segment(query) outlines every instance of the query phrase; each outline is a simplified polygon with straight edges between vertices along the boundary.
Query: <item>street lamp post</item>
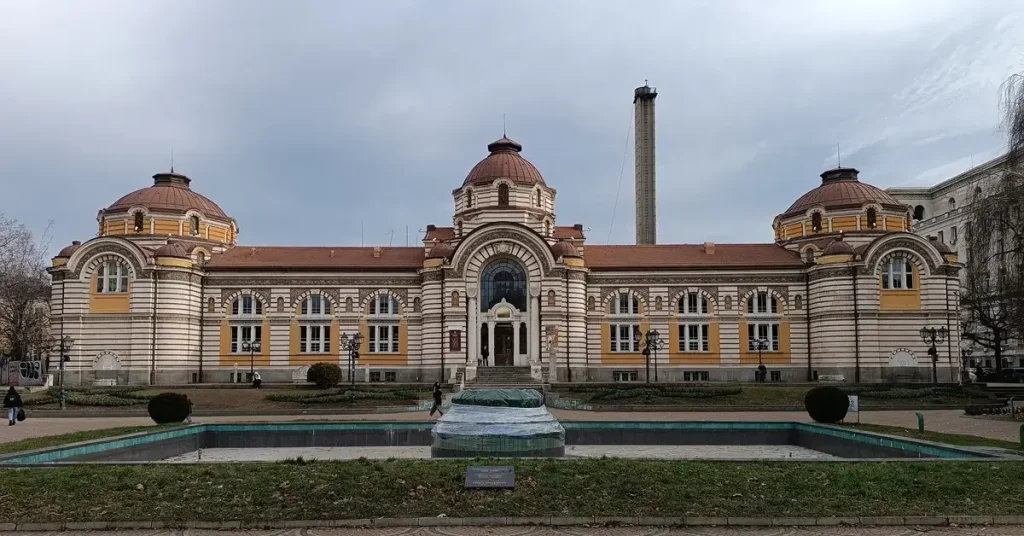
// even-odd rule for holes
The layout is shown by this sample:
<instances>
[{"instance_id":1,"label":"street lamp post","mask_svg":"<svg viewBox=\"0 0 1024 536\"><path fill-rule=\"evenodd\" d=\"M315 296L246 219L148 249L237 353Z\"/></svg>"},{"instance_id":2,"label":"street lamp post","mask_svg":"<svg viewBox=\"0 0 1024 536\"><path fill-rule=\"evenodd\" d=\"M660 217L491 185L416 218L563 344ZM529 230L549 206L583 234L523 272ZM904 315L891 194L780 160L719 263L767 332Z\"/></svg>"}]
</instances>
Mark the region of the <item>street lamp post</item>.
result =
<instances>
[{"instance_id":1,"label":"street lamp post","mask_svg":"<svg viewBox=\"0 0 1024 536\"><path fill-rule=\"evenodd\" d=\"M770 340L765 339L761 338L754 341L758 352L758 357L759 363L757 376L758 376L760 381L762 382L766 381L766 378L762 377L762 373L761 369L764 365L762 351L769 349Z\"/></svg>"},{"instance_id":2,"label":"street lamp post","mask_svg":"<svg viewBox=\"0 0 1024 536\"><path fill-rule=\"evenodd\" d=\"M645 380L649 384L650 376L650 365L652 354L654 359L654 373L655 383L659 382L657 354L658 350L663 349L666 344L665 340L660 338L660 333L656 330L650 330L643 334L637 333L635 336L635 342L642 342L644 347L641 353L645 356L646 368L646 373Z\"/></svg>"},{"instance_id":3,"label":"street lamp post","mask_svg":"<svg viewBox=\"0 0 1024 536\"><path fill-rule=\"evenodd\" d=\"M251 382L255 380L254 361L254 354L261 351L261 340L254 340L252 341L243 341L241 346L243 351L250 353L250 374L249 381Z\"/></svg>"},{"instance_id":4,"label":"street lamp post","mask_svg":"<svg viewBox=\"0 0 1024 536\"><path fill-rule=\"evenodd\" d=\"M59 384L60 388L59 395L59 408L62 410L66 409L66 394L64 381L65 373L65 362L70 360L69 354L74 342L70 336L65 336L59 340L60 365L59 372Z\"/></svg>"},{"instance_id":5,"label":"street lamp post","mask_svg":"<svg viewBox=\"0 0 1024 536\"><path fill-rule=\"evenodd\" d=\"M340 338L341 347L348 352L349 356L348 369L349 380L351 385L354 386L355 380L354 376L355 372L355 364L359 357L359 352L362 342L362 334L357 332L351 336L344 332Z\"/></svg>"},{"instance_id":6,"label":"street lamp post","mask_svg":"<svg viewBox=\"0 0 1024 536\"><path fill-rule=\"evenodd\" d=\"M933 384L937 384L937 364L938 358L937 345L945 341L948 332L945 326L937 328L922 327L920 330L920 335L924 343L930 346L928 353L932 361L932 368Z\"/></svg>"}]
</instances>

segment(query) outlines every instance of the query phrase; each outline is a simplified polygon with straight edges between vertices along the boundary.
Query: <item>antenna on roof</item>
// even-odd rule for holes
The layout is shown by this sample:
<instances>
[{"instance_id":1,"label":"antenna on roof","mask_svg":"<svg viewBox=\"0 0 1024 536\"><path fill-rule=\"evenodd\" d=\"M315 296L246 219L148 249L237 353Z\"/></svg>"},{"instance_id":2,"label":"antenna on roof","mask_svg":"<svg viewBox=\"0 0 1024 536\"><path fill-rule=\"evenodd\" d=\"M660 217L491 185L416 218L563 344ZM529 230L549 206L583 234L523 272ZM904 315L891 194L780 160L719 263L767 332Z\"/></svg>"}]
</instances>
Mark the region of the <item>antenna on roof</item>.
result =
<instances>
[{"instance_id":1,"label":"antenna on roof","mask_svg":"<svg viewBox=\"0 0 1024 536\"><path fill-rule=\"evenodd\" d=\"M503 111L503 138L506 137L507 137L506 132L506 115Z\"/></svg>"},{"instance_id":2,"label":"antenna on roof","mask_svg":"<svg viewBox=\"0 0 1024 536\"><path fill-rule=\"evenodd\" d=\"M172 147L171 149L170 169L170 173L174 173L174 151Z\"/></svg>"},{"instance_id":3,"label":"antenna on roof","mask_svg":"<svg viewBox=\"0 0 1024 536\"><path fill-rule=\"evenodd\" d=\"M389 247L391 247L393 243L393 239L394 231L393 229L390 230Z\"/></svg>"},{"instance_id":4,"label":"antenna on roof","mask_svg":"<svg viewBox=\"0 0 1024 536\"><path fill-rule=\"evenodd\" d=\"M840 144L841 143L837 142L837 168L842 166L841 165L841 159Z\"/></svg>"}]
</instances>

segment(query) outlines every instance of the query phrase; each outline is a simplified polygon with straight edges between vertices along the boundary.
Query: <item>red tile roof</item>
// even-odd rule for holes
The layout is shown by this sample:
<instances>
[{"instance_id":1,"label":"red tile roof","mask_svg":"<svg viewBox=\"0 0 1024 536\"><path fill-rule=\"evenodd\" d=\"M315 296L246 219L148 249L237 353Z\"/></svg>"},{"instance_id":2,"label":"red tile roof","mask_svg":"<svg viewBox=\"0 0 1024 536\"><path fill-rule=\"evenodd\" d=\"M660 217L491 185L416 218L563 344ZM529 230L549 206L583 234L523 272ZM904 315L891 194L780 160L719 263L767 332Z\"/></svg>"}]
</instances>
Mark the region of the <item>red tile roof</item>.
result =
<instances>
[{"instance_id":1,"label":"red tile roof","mask_svg":"<svg viewBox=\"0 0 1024 536\"><path fill-rule=\"evenodd\" d=\"M237 246L221 254L215 254L206 265L206 270L265 269L310 269L349 270L367 269L376 270L414 270L422 267L425 256L423 247L379 247L379 256L375 257L375 247L295 247Z\"/></svg>"},{"instance_id":2,"label":"red tile roof","mask_svg":"<svg viewBox=\"0 0 1024 536\"><path fill-rule=\"evenodd\" d=\"M712 253L706 253L704 244L684 244L680 245L590 245L585 247L584 256L586 266L594 270L693 269L720 268L801 268L803 264L797 254L774 244L714 244Z\"/></svg>"}]
</instances>

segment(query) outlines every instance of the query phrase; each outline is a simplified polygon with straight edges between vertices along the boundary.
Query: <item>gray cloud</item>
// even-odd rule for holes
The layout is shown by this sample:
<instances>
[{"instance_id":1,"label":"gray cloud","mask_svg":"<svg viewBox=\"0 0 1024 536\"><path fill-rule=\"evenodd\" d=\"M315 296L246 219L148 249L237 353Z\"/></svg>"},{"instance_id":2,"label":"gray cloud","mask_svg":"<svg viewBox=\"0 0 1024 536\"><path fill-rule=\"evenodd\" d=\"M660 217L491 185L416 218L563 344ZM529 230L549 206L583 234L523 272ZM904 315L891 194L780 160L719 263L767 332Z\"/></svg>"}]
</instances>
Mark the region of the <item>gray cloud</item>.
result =
<instances>
[{"instance_id":1,"label":"gray cloud","mask_svg":"<svg viewBox=\"0 0 1024 536\"><path fill-rule=\"evenodd\" d=\"M95 233L95 212L129 191L149 185L152 173L166 169L173 147L176 169L193 177L193 187L216 201L241 223L244 244L359 244L361 221L367 243L403 244L406 225L414 242L425 224L451 225L451 193L500 132L504 112L510 133L558 193L558 222L586 224L592 241L628 243L633 239L632 155L629 149L613 227L609 230L630 119L632 89L647 79L658 87L659 241L770 241L772 218L818 182L817 174L834 163L839 142L844 164L861 168L863 179L881 187L938 181L998 153L1003 142L998 129L998 86L1011 72L1024 70L1024 7L1016 1L654 1L642 3L526 0L493 5L474 1L300 2L189 1L0 4L0 210L38 229L55 218L55 247Z\"/></svg>"}]
</instances>

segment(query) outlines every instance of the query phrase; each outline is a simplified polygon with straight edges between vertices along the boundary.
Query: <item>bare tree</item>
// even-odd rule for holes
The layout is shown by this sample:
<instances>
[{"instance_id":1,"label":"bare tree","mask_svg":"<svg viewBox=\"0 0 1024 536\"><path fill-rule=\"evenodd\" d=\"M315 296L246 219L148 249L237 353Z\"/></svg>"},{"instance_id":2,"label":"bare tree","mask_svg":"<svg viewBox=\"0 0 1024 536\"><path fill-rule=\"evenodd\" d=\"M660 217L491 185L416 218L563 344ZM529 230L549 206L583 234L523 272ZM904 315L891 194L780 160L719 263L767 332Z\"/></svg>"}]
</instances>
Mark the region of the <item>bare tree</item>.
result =
<instances>
[{"instance_id":1,"label":"bare tree","mask_svg":"<svg viewBox=\"0 0 1024 536\"><path fill-rule=\"evenodd\" d=\"M38 358L48 350L50 342L48 301L50 296L50 281L45 269L45 258L49 234L49 227L40 242L36 242L32 232L23 225L0 214L0 353L14 359Z\"/></svg>"},{"instance_id":2,"label":"bare tree","mask_svg":"<svg viewBox=\"0 0 1024 536\"><path fill-rule=\"evenodd\" d=\"M1004 85L1002 102L1008 145L1005 162L988 176L983 178L975 190L967 222L966 236L968 253L966 279L963 290L962 308L965 314L964 337L993 352L998 371L1002 369L1004 352L1014 340L1024 338L1024 75L1014 75Z\"/></svg>"}]
</instances>

